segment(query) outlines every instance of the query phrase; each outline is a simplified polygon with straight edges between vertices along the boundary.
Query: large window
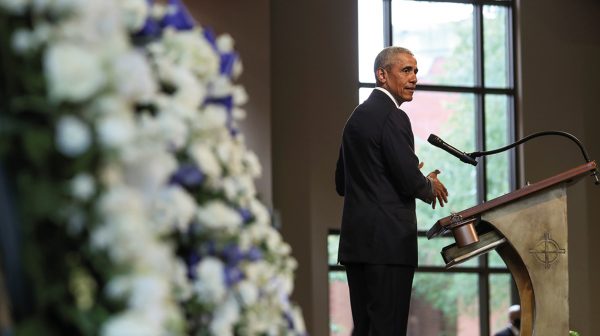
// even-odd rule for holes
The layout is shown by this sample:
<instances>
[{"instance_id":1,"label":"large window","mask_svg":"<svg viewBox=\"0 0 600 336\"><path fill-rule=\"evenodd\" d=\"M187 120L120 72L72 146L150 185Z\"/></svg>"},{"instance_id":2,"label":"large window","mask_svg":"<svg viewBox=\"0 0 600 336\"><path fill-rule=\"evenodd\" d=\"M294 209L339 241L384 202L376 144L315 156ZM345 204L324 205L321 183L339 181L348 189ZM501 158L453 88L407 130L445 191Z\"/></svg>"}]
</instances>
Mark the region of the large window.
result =
<instances>
[{"instance_id":1,"label":"large window","mask_svg":"<svg viewBox=\"0 0 600 336\"><path fill-rule=\"evenodd\" d=\"M424 233L440 218L504 194L516 188L514 154L504 153L480 159L477 168L466 164L427 143L427 138L432 132L461 150L468 152L494 149L509 143L514 137L514 103L515 99L513 26L514 0L429 0L358 0L359 100L363 102L375 86L372 61L383 47L391 45L406 47L415 54L419 69L417 91L412 102L403 104L402 108L410 117L415 135L415 147L420 160L425 163L424 173L437 168L442 171L440 177L449 190L450 198L446 207L433 210L423 202L417 205L419 236L419 267L415 276L409 323L409 335L431 336L448 335L489 335L506 325L508 307L515 299L512 293L513 283L508 270L495 251L446 271L440 253L441 248L454 242L451 237L427 240ZM338 234L334 229L329 236L330 261L331 335L349 335L352 326L344 268L336 264Z\"/></svg>"}]
</instances>

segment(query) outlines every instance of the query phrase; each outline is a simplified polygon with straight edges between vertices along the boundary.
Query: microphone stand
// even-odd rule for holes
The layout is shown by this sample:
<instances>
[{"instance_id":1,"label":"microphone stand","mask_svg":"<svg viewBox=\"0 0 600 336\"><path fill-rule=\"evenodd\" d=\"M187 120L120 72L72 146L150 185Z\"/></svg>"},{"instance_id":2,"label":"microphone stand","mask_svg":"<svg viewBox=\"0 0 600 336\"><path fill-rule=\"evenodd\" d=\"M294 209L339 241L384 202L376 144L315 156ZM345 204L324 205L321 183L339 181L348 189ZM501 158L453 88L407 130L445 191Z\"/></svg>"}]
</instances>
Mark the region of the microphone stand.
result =
<instances>
[{"instance_id":1,"label":"microphone stand","mask_svg":"<svg viewBox=\"0 0 600 336\"><path fill-rule=\"evenodd\" d=\"M519 140L514 143L508 145L494 150L486 151L478 151L466 154L474 159L478 157L496 154L505 151L539 136L551 135L555 135L562 136L568 138L577 144L586 162L587 163L591 162L586 151L583 146L579 139L569 133L561 131L542 131L527 136ZM600 185L599 172L597 168L591 174L595 180L595 185Z\"/></svg>"}]
</instances>

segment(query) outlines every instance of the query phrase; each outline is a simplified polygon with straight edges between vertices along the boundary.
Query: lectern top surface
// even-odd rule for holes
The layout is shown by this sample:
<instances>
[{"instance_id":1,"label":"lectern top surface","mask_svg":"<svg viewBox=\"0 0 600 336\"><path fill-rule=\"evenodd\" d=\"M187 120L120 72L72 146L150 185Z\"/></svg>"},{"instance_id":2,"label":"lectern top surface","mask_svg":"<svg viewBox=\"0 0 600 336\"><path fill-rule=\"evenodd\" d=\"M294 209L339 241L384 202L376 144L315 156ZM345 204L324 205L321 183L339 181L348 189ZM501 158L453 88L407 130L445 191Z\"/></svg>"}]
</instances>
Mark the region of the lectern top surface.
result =
<instances>
[{"instance_id":1,"label":"lectern top surface","mask_svg":"<svg viewBox=\"0 0 600 336\"><path fill-rule=\"evenodd\" d=\"M538 182L526 186L522 188L489 201L461 211L456 214L462 219L466 219L490 210L501 205L509 203L531 194L548 188L561 183L574 183L584 176L588 173L594 171L597 167L596 161L591 161L587 163ZM447 216L437 221L430 229L427 233L427 237L430 239L446 231L445 227L451 223L452 216Z\"/></svg>"}]
</instances>

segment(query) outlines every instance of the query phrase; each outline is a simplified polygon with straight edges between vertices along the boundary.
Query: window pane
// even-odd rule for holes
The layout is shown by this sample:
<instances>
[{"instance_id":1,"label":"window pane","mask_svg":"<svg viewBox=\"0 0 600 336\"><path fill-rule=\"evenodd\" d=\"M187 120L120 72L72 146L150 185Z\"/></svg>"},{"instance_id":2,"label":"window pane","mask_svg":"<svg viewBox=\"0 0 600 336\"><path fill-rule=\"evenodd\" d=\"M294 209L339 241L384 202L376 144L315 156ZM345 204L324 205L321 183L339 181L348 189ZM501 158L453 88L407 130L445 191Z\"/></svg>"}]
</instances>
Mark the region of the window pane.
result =
<instances>
[{"instance_id":1,"label":"window pane","mask_svg":"<svg viewBox=\"0 0 600 336\"><path fill-rule=\"evenodd\" d=\"M393 31L392 41L393 45L405 47L413 52L418 62L419 72L419 84L438 84L472 86L474 82L474 54L473 43L474 39L473 18L473 6L468 4L454 4L450 3L405 1L395 0L392 4L392 25Z\"/></svg>"},{"instance_id":2,"label":"window pane","mask_svg":"<svg viewBox=\"0 0 600 336\"><path fill-rule=\"evenodd\" d=\"M465 336L470 335L479 335L479 321L478 286L477 275L460 273L451 274L443 273L416 273L413 285L413 291L411 302L408 331L407 335L422 336L457 335Z\"/></svg>"},{"instance_id":3,"label":"window pane","mask_svg":"<svg viewBox=\"0 0 600 336\"><path fill-rule=\"evenodd\" d=\"M492 274L490 277L490 329L492 334L499 331L508 325L508 309L510 305L512 279L509 274Z\"/></svg>"},{"instance_id":4,"label":"window pane","mask_svg":"<svg viewBox=\"0 0 600 336\"><path fill-rule=\"evenodd\" d=\"M496 250L493 250L488 253L489 258L488 263L490 267L499 268L507 268L506 265Z\"/></svg>"},{"instance_id":5,"label":"window pane","mask_svg":"<svg viewBox=\"0 0 600 336\"><path fill-rule=\"evenodd\" d=\"M415 149L420 161L424 162L423 172L426 174L436 169L441 171L440 179L448 189L449 195L448 204L443 207L436 206L435 211L426 203L417 201L417 211L418 229L427 230L439 219L449 215L451 211L458 211L476 205L476 171L475 167L464 163L440 149L429 144L426 140L432 132L462 151L471 152L475 150L475 121L474 94L417 91L412 102L403 104L402 108L409 115L415 137Z\"/></svg>"},{"instance_id":6,"label":"window pane","mask_svg":"<svg viewBox=\"0 0 600 336\"><path fill-rule=\"evenodd\" d=\"M374 88L359 88L359 104L363 102L368 98L371 93L373 89Z\"/></svg>"},{"instance_id":7,"label":"window pane","mask_svg":"<svg viewBox=\"0 0 600 336\"><path fill-rule=\"evenodd\" d=\"M486 128L485 132L486 140L486 150L491 150L506 146L509 142L509 122L508 118L509 110L509 97L502 95L486 95L485 100L485 118ZM486 157L487 195L487 199L489 200L505 194L510 191L510 168L510 161L509 157L510 151L504 152L492 155Z\"/></svg>"},{"instance_id":8,"label":"window pane","mask_svg":"<svg viewBox=\"0 0 600 336\"><path fill-rule=\"evenodd\" d=\"M344 271L329 271L329 278L330 326L330 335L341 336L347 336L351 335L353 324L350 305L349 292L346 274Z\"/></svg>"},{"instance_id":9,"label":"window pane","mask_svg":"<svg viewBox=\"0 0 600 336\"><path fill-rule=\"evenodd\" d=\"M384 46L383 36L383 5L382 1L366 0L358 0L358 42L359 58L359 81L365 83L375 83L373 67L374 61L376 56Z\"/></svg>"},{"instance_id":10,"label":"window pane","mask_svg":"<svg viewBox=\"0 0 600 336\"><path fill-rule=\"evenodd\" d=\"M418 237L418 260L419 266L436 266L443 267L446 265L442 256L441 257L441 249L456 242L453 237L437 237L429 240L425 237ZM478 263L476 257L461 264L460 267L478 267Z\"/></svg>"},{"instance_id":11,"label":"window pane","mask_svg":"<svg viewBox=\"0 0 600 336\"><path fill-rule=\"evenodd\" d=\"M336 265L337 263L337 259L339 243L339 235L337 234L329 234L328 237L328 264L331 265Z\"/></svg>"},{"instance_id":12,"label":"window pane","mask_svg":"<svg viewBox=\"0 0 600 336\"><path fill-rule=\"evenodd\" d=\"M508 8L497 6L483 6L484 39L485 85L488 87L507 87L511 86L509 82L509 60L510 58L508 44Z\"/></svg>"}]
</instances>

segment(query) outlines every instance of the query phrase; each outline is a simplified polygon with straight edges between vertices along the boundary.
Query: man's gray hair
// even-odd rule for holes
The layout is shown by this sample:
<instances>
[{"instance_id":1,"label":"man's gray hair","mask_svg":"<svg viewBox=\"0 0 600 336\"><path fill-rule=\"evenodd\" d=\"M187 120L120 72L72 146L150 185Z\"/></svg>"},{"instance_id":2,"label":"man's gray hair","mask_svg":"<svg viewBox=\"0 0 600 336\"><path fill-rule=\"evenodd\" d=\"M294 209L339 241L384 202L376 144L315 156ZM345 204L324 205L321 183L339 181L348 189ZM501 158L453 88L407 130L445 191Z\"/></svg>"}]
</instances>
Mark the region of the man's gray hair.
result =
<instances>
[{"instance_id":1,"label":"man's gray hair","mask_svg":"<svg viewBox=\"0 0 600 336\"><path fill-rule=\"evenodd\" d=\"M374 72L376 73L379 68L387 69L391 65L393 56L397 54L404 53L413 56L415 55L409 50L405 48L401 47L394 46L390 46L383 49L377 56L374 63Z\"/></svg>"}]
</instances>

